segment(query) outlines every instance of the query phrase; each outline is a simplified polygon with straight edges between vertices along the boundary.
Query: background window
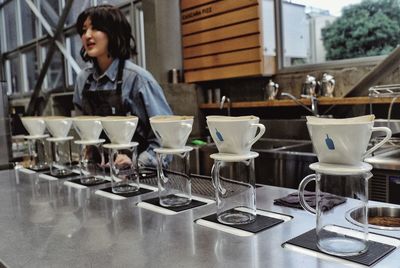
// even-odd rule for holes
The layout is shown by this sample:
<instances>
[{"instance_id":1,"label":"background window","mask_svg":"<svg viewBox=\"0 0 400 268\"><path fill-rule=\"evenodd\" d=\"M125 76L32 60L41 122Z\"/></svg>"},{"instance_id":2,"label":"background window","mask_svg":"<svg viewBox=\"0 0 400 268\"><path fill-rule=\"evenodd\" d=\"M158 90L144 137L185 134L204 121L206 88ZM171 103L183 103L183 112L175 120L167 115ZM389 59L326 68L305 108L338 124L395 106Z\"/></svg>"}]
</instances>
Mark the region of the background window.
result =
<instances>
[{"instance_id":1,"label":"background window","mask_svg":"<svg viewBox=\"0 0 400 268\"><path fill-rule=\"evenodd\" d=\"M17 34L15 6L16 1L12 1L7 4L6 4L4 8L5 22L5 26L3 30L5 30L6 34L6 39L8 51L17 47Z\"/></svg>"},{"instance_id":2,"label":"background window","mask_svg":"<svg viewBox=\"0 0 400 268\"><path fill-rule=\"evenodd\" d=\"M60 11L59 6L59 1L57 0L40 0L39 3L40 7L40 11L42 15L47 22L53 30L53 33L57 25L59 18ZM44 27L42 25L42 35L44 35L48 33Z\"/></svg>"},{"instance_id":3,"label":"background window","mask_svg":"<svg viewBox=\"0 0 400 268\"><path fill-rule=\"evenodd\" d=\"M35 38L36 38L36 27L37 23L36 21L36 17L32 12L28 5L27 5L25 1L21 1L21 11L22 23L23 39L23 43L26 43L30 41Z\"/></svg>"},{"instance_id":4,"label":"background window","mask_svg":"<svg viewBox=\"0 0 400 268\"><path fill-rule=\"evenodd\" d=\"M82 46L80 35L76 34L74 35L66 38L66 42L69 52L70 50L71 55L75 60L81 68L84 68L87 63L83 61L83 60L80 54L80 50ZM73 71L72 67L68 62L68 71L70 78L68 79L68 83L70 86L74 85L77 75L77 73Z\"/></svg>"},{"instance_id":5,"label":"background window","mask_svg":"<svg viewBox=\"0 0 400 268\"><path fill-rule=\"evenodd\" d=\"M60 51L56 50L53 55L51 61L51 62L46 74L45 81L42 88L43 88L45 92L48 92L54 89L59 89L64 87L65 76L64 75L64 65L63 58ZM42 48L42 51L43 63L46 57L48 48L47 49L47 46Z\"/></svg>"},{"instance_id":6,"label":"background window","mask_svg":"<svg viewBox=\"0 0 400 268\"><path fill-rule=\"evenodd\" d=\"M75 24L77 18L81 12L90 6L90 0L82 0L80 1L73 1L70 11L66 20L66 25L70 26Z\"/></svg>"},{"instance_id":7,"label":"background window","mask_svg":"<svg viewBox=\"0 0 400 268\"><path fill-rule=\"evenodd\" d=\"M392 0L373 1L369 0L340 0L330 1L308 0L294 0L290 1L283 1L282 5L284 66L291 66L309 63L320 63L333 60L350 59L372 56L388 55L398 44L400 39L400 0Z\"/></svg>"},{"instance_id":8,"label":"background window","mask_svg":"<svg viewBox=\"0 0 400 268\"><path fill-rule=\"evenodd\" d=\"M33 49L25 53L26 60L28 84L28 88L31 92L33 90L36 84L37 79L40 71L37 64L38 62L37 54L35 49Z\"/></svg>"},{"instance_id":9,"label":"background window","mask_svg":"<svg viewBox=\"0 0 400 268\"><path fill-rule=\"evenodd\" d=\"M14 57L10 58L9 63L10 61L11 81L11 92L13 93L20 92L24 91L22 89L22 85L21 81L23 81L22 73L20 67L20 63L19 56Z\"/></svg>"}]
</instances>

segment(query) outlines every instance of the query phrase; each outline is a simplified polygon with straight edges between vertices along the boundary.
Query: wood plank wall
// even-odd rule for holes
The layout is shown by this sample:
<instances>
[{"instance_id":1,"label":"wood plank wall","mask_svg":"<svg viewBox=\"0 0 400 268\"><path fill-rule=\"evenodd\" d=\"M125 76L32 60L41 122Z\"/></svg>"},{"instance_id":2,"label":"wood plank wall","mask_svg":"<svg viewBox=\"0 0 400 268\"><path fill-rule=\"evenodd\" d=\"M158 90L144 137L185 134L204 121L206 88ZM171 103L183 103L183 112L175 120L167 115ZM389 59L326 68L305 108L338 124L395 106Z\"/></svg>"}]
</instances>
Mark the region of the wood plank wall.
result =
<instances>
[{"instance_id":1,"label":"wood plank wall","mask_svg":"<svg viewBox=\"0 0 400 268\"><path fill-rule=\"evenodd\" d=\"M183 51L185 82L196 82L219 79L273 74L275 69L274 59L264 59L263 52L261 22L261 9L260 4L263 0L181 0L182 43L183 47Z\"/></svg>"}]
</instances>

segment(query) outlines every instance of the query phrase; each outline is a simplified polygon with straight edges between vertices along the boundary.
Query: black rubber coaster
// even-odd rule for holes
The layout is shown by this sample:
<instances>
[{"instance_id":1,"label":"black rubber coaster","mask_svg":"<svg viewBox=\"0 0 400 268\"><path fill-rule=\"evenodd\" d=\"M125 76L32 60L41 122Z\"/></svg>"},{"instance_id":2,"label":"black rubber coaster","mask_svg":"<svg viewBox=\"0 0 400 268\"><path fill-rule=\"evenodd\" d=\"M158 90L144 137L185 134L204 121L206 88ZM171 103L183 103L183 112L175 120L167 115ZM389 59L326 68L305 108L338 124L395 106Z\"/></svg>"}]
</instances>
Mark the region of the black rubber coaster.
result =
<instances>
[{"instance_id":1,"label":"black rubber coaster","mask_svg":"<svg viewBox=\"0 0 400 268\"><path fill-rule=\"evenodd\" d=\"M46 174L46 175L60 179L65 178L70 178L78 176L79 176L81 175L73 172L69 174L61 175L52 175L51 172L46 172L42 174Z\"/></svg>"},{"instance_id":2,"label":"black rubber coaster","mask_svg":"<svg viewBox=\"0 0 400 268\"><path fill-rule=\"evenodd\" d=\"M147 199L142 201L144 202L155 205L161 207L171 210L175 212L179 212L190 209L207 204L207 203L192 199L191 201L192 202L187 205L174 207L164 207L160 205L159 201L159 197L155 197L157 198Z\"/></svg>"},{"instance_id":3,"label":"black rubber coaster","mask_svg":"<svg viewBox=\"0 0 400 268\"><path fill-rule=\"evenodd\" d=\"M357 263L368 266L370 266L374 264L384 257L396 248L396 247L389 245L373 241L368 241L369 248L366 252L360 255L354 256L343 256L345 257L337 256L334 257L340 258ZM313 229L305 233L286 242L286 243L290 244L311 250L324 254L329 255L329 254L323 252L316 246L317 240L316 231L317 230Z\"/></svg>"},{"instance_id":4,"label":"black rubber coaster","mask_svg":"<svg viewBox=\"0 0 400 268\"><path fill-rule=\"evenodd\" d=\"M107 183L111 182L107 180L98 180L97 182L88 184L84 183L82 183L80 178L76 179L73 179L68 181L81 185L90 187L106 183Z\"/></svg>"},{"instance_id":5,"label":"black rubber coaster","mask_svg":"<svg viewBox=\"0 0 400 268\"><path fill-rule=\"evenodd\" d=\"M38 169L30 168L26 168L28 169L36 172L40 172L49 171L50 169L50 167L43 167L41 168L36 168Z\"/></svg>"},{"instance_id":6,"label":"black rubber coaster","mask_svg":"<svg viewBox=\"0 0 400 268\"><path fill-rule=\"evenodd\" d=\"M99 190L103 191L117 195L125 197L131 197L136 196L147 193L152 192L154 191L152 190L141 188L139 188L139 190L135 192L125 193L116 193L112 192L112 188L110 187L102 189Z\"/></svg>"},{"instance_id":7,"label":"black rubber coaster","mask_svg":"<svg viewBox=\"0 0 400 268\"><path fill-rule=\"evenodd\" d=\"M219 222L217 218L217 214L213 214L202 218L204 220L216 223L234 228L246 231L253 233L257 233L281 223L284 222L283 220L261 215L256 215L256 219L254 222L247 224L234 225L230 225Z\"/></svg>"}]
</instances>

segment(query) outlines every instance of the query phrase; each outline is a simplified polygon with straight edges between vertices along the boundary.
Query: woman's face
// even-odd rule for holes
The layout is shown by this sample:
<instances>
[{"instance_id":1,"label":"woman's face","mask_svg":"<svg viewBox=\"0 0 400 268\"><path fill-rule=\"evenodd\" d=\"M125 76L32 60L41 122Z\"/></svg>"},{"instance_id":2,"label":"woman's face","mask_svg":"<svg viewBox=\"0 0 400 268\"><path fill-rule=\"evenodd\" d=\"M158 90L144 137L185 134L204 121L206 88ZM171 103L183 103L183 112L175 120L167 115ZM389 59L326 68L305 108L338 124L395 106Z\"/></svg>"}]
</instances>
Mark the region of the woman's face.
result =
<instances>
[{"instance_id":1,"label":"woman's face","mask_svg":"<svg viewBox=\"0 0 400 268\"><path fill-rule=\"evenodd\" d=\"M108 57L108 46L109 40L107 34L101 31L97 30L92 27L91 19L87 18L83 25L83 33L81 37L84 49L86 50L88 56L94 58Z\"/></svg>"}]
</instances>

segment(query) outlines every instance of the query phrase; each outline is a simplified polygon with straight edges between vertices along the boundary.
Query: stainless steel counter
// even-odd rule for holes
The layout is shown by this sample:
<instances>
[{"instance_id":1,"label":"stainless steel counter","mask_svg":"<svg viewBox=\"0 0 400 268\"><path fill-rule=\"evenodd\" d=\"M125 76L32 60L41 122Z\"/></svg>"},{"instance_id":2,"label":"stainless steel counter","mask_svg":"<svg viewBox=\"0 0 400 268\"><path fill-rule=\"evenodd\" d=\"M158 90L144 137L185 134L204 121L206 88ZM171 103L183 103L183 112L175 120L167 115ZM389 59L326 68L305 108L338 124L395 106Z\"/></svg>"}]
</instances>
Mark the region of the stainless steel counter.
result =
<instances>
[{"instance_id":1,"label":"stainless steel counter","mask_svg":"<svg viewBox=\"0 0 400 268\"><path fill-rule=\"evenodd\" d=\"M315 227L315 218L304 211L273 205L273 199L284 196L294 190L268 186L257 188L257 208L264 210L289 215L294 219L249 237L241 237L195 224L195 220L215 212L215 203L173 215L168 216L135 206L140 200L158 196L155 192L122 200L115 200L94 194L94 190L105 187L104 185L86 189L78 189L64 185L63 180L51 181L40 179L34 174L30 175L20 173L17 179L14 170L0 172L0 258L8 267L189 267L316 267L321 268L342 266L346 263L319 258L280 247L282 243ZM398 248L373 267L398 267L400 255ZM352 226L344 219L344 213L349 208L343 205L336 208L343 217L343 226ZM399 237L400 231L386 231L370 230L384 234Z\"/></svg>"}]
</instances>

